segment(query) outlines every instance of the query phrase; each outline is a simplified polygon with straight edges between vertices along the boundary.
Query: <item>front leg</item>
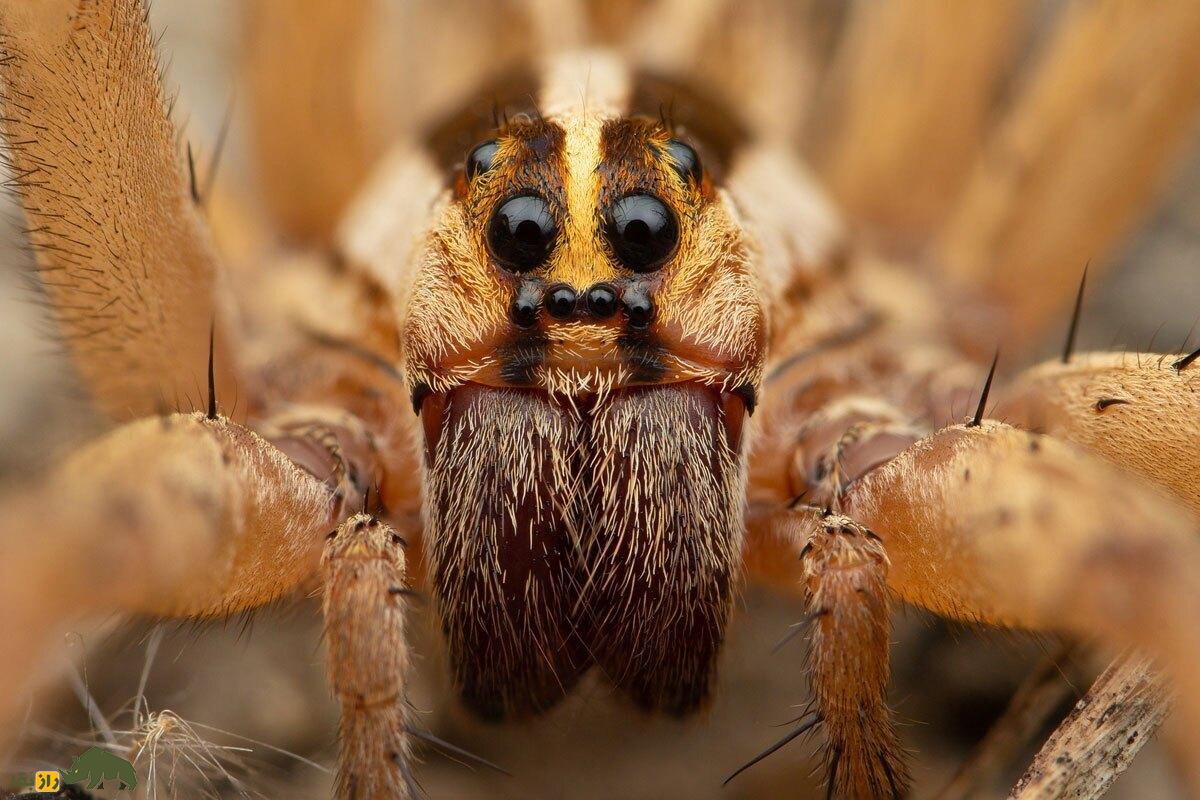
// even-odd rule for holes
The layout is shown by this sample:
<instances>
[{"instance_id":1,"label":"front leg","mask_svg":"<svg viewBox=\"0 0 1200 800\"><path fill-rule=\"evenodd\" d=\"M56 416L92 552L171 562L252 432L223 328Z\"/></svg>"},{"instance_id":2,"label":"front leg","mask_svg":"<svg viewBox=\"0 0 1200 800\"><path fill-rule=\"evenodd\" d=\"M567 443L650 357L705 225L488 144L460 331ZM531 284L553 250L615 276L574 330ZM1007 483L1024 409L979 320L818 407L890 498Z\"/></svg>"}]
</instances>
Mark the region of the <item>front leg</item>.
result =
<instances>
[{"instance_id":1,"label":"front leg","mask_svg":"<svg viewBox=\"0 0 1200 800\"><path fill-rule=\"evenodd\" d=\"M812 621L809 671L815 706L785 738L739 769L739 773L821 722L828 743L825 759L830 794L841 797L901 798L910 782L886 696L889 671L890 600L887 579L889 563L878 535L846 517L809 508L785 511L776 521L777 534L797 546L808 610L804 622Z\"/></svg>"},{"instance_id":2,"label":"front leg","mask_svg":"<svg viewBox=\"0 0 1200 800\"><path fill-rule=\"evenodd\" d=\"M341 800L408 800L421 794L410 769L410 742L405 679L410 659L405 637L404 609L411 593L406 583L405 539L385 523L365 513L350 517L328 535L323 559L325 636L330 684L341 706L340 751L335 796Z\"/></svg>"},{"instance_id":3,"label":"front leg","mask_svg":"<svg viewBox=\"0 0 1200 800\"><path fill-rule=\"evenodd\" d=\"M878 534L891 562L887 580L900 597L951 618L1035 630L1062 631L1119 646L1133 646L1160 657L1177 685L1184 722L1194 730L1200 715L1200 683L1193 667L1200 659L1200 636L1193 622L1200 613L1200 549L1195 518L1181 505L1144 482L1064 443L985 420L980 425L956 425L937 431L847 486L841 502L844 515ZM751 542L792 549L827 535L824 521L784 509L750 518ZM841 649L869 656L871 671L886 665L886 646L865 647L852 635L841 640ZM810 565L777 549L777 563L792 566L792 581L808 587L811 577ZM813 684L819 712L828 718L830 701L815 670ZM845 670L833 680L846 691L854 691L853 671ZM831 762L842 743L830 733ZM820 664L820 631L814 643L814 664ZM878 796L851 792L845 796Z\"/></svg>"},{"instance_id":4,"label":"front leg","mask_svg":"<svg viewBox=\"0 0 1200 800\"><path fill-rule=\"evenodd\" d=\"M8 717L50 641L75 619L118 612L214 618L254 607L286 595L315 572L321 537L334 522L337 504L331 490L253 432L224 418L196 414L144 419L121 427L74 453L40 486L0 498L0 626L9 654L0 663L0 736L12 731Z\"/></svg>"}]
</instances>

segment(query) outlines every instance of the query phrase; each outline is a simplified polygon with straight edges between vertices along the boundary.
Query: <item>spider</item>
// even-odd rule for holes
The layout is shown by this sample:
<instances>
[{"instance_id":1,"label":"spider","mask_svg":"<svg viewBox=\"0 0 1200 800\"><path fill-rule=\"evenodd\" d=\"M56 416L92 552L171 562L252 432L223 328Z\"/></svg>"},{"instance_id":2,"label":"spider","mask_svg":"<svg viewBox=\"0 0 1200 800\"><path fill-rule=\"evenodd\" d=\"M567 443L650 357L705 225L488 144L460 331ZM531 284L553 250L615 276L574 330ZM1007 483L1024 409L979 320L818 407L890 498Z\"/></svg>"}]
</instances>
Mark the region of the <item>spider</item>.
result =
<instances>
[{"instance_id":1,"label":"spider","mask_svg":"<svg viewBox=\"0 0 1200 800\"><path fill-rule=\"evenodd\" d=\"M1187 0L1136 7L1120 0L1070 6L987 144L974 152L1022 15L1009 3L928 9L918 1L863 5L852 12L823 174L849 212L888 236L854 235L797 154L786 48L768 35L751 48L705 49L734 9L720 2L512 5L509 28L463 25L454 55L473 83L412 100L420 109L395 137L369 89L373 3L256 1L246 66L269 222L215 192L177 145L146 13L140 0L8 0L0 6L6 150L47 302L88 395L113 426L4 507L0 555L0 606L9 653L0 665L0 720L9 719L50 638L79 616L114 612L194 618L224 617L318 586L323 598L329 681L341 709L338 798L408 798L421 793L412 765L405 618L414 591L432 595L462 702L488 719L514 719L548 710L594 669L645 711L686 717L705 705L737 587L748 578L781 587L804 601L813 706L769 753L818 728L831 796L901 798L910 780L887 700L889 611L896 597L955 619L1068 634L1152 653L1170 680L1185 727L1200 731L1200 633L1192 603L1200 601L1198 353L1156 356L1073 352L996 384L999 341L1012 362L1074 294L1082 253L1101 255L1147 202L1200 107L1200 7ZM1130 739L1106 774L1060 760L1057 779L1100 793L1141 744ZM171 413L204 382L203 410ZM917 90L899 64L925 64ZM918 178L931 156L946 168ZM237 381L240 413L225 407Z\"/></svg>"}]
</instances>

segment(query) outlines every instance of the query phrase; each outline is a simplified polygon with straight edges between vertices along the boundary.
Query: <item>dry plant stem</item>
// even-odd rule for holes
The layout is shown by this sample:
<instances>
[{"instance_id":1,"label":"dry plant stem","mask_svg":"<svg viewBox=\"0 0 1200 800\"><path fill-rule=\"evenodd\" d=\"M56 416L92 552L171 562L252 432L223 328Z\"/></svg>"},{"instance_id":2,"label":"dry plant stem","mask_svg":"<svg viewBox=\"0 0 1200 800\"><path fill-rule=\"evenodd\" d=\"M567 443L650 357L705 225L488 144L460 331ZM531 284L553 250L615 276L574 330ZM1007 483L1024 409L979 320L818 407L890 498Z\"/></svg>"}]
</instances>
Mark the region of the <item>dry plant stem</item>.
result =
<instances>
[{"instance_id":1,"label":"dry plant stem","mask_svg":"<svg viewBox=\"0 0 1200 800\"><path fill-rule=\"evenodd\" d=\"M874 224L912 244L932 232L951 207L984 136L996 89L1017 49L1024 27L1029 0L998 0L982 3L945 3L934 0L901 0L897 2L855 4L832 71L832 83L824 97L829 108L817 115L819 140L816 144L825 154L822 169L832 191L853 218Z\"/></svg>"},{"instance_id":2,"label":"dry plant stem","mask_svg":"<svg viewBox=\"0 0 1200 800\"><path fill-rule=\"evenodd\" d=\"M1063 669L1070 669L1069 661L1075 648L1071 643L1059 646L1042 659L1017 690L1004 713L993 725L967 761L962 764L953 779L938 796L939 800L967 800L991 785L1002 771L1008 768L1021 749L1030 743L1058 707L1072 694L1073 688Z\"/></svg>"},{"instance_id":3,"label":"dry plant stem","mask_svg":"<svg viewBox=\"0 0 1200 800\"><path fill-rule=\"evenodd\" d=\"M1069 4L1016 101L980 155L954 215L948 220L935 250L947 276L987 292L1009 309L1012 324L1005 335L1006 348L1031 341L1074 294L1080 270L1088 260L1101 267L1111 251L1153 205L1153 198L1193 132L1200 100L1200 5L1191 0L1165 0L1148 4L1139 0L1102 0Z\"/></svg>"},{"instance_id":4,"label":"dry plant stem","mask_svg":"<svg viewBox=\"0 0 1200 800\"><path fill-rule=\"evenodd\" d=\"M410 659L405 637L404 611L409 595L406 579L404 541L391 527L366 513L350 517L328 536L323 558L325 635L329 681L342 709L339 730L340 751L335 794L339 800L408 800L420 794L410 768L410 743L406 710L405 679Z\"/></svg>"},{"instance_id":5,"label":"dry plant stem","mask_svg":"<svg viewBox=\"0 0 1200 800\"><path fill-rule=\"evenodd\" d=\"M7 715L20 697L47 646L71 622L89 615L118 612L173 616L215 617L248 609L281 597L316 571L321 536L329 529L335 504L331 491L254 433L223 418L212 419L196 414L146 419L127 424L73 453L36 491L4 499L0 513L0 627L11 650L0 665L0 733L11 731Z\"/></svg>"},{"instance_id":6,"label":"dry plant stem","mask_svg":"<svg viewBox=\"0 0 1200 800\"><path fill-rule=\"evenodd\" d=\"M141 2L134 0L100 0L83 3L60 0L1 0L0 33L3 124L12 183L24 209L41 281L61 334L89 393L101 409L118 419L189 407L188 399L199 404L214 304L215 255L189 195L159 79L158 62ZM218 385L227 389L230 359L218 353Z\"/></svg>"},{"instance_id":7,"label":"dry plant stem","mask_svg":"<svg viewBox=\"0 0 1200 800\"><path fill-rule=\"evenodd\" d=\"M1164 680L1148 659L1129 652L1110 665L1045 744L1009 796L1011 800L1046 800L1062 798L1089 800L1102 797L1156 731L1170 710L1172 695Z\"/></svg>"}]
</instances>

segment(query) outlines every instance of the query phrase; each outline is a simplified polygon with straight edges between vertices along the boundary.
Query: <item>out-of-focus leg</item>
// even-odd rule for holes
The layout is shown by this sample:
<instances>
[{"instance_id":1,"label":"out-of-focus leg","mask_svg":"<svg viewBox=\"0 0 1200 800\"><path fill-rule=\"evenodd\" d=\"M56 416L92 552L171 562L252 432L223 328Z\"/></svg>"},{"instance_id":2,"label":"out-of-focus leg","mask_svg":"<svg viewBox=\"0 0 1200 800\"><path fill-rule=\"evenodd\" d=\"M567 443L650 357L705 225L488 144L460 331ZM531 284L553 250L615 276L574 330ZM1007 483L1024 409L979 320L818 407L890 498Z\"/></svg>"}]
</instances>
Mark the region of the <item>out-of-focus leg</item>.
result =
<instances>
[{"instance_id":1,"label":"out-of-focus leg","mask_svg":"<svg viewBox=\"0 0 1200 800\"><path fill-rule=\"evenodd\" d=\"M1200 103L1200 5L1190 0L1166 0L1149 4L1135 0L1102 0L1069 4L1013 104L980 155L966 188L940 235L934 253L947 276L995 297L1009 311L1010 323L1003 338L1006 348L1036 340L1044 325L1068 303L1085 262L1101 268L1123 238L1151 208L1170 169L1192 137Z\"/></svg>"},{"instance_id":2,"label":"out-of-focus leg","mask_svg":"<svg viewBox=\"0 0 1200 800\"><path fill-rule=\"evenodd\" d=\"M1048 362L1023 373L1008 390L1009 399L999 407L998 415L1031 430L1036 430L1083 445L1113 463L1165 487L1200 515L1200 362L1176 355L1119 353L1084 353L1071 356L1068 363Z\"/></svg>"},{"instance_id":3,"label":"out-of-focus leg","mask_svg":"<svg viewBox=\"0 0 1200 800\"><path fill-rule=\"evenodd\" d=\"M248 86L254 150L262 192L282 233L294 241L317 245L326 244L342 212L387 144L388 127L379 98L370 97L367 77L377 57L377 27L383 4L375 0L311 0L299 5L291 0L255 0L246 4L247 28L244 56L245 79Z\"/></svg>"},{"instance_id":4,"label":"out-of-focus leg","mask_svg":"<svg viewBox=\"0 0 1200 800\"><path fill-rule=\"evenodd\" d=\"M0 71L6 156L26 218L42 285L64 341L89 393L101 409L120 420L199 402L214 310L215 259L205 230L192 203L158 73L159 64L142 4L136 0L5 0L0 3ZM218 357L218 384L227 390L229 358Z\"/></svg>"},{"instance_id":5,"label":"out-of-focus leg","mask_svg":"<svg viewBox=\"0 0 1200 800\"><path fill-rule=\"evenodd\" d=\"M258 606L283 596L315 572L323 537L340 509L331 490L254 433L226 419L195 414L145 419L124 425L74 453L40 485L0 500L0 625L10 651L0 663L0 720L11 713L49 644L70 622L84 617L118 612L211 618ZM12 730L0 722L0 731Z\"/></svg>"},{"instance_id":6,"label":"out-of-focus leg","mask_svg":"<svg viewBox=\"0 0 1200 800\"><path fill-rule=\"evenodd\" d=\"M1025 0L996 0L984 3L944 3L937 0L900 0L891 2L855 4L832 69L832 83L823 94L825 107L812 119L812 136L821 155L817 162L833 193L852 217L910 246L924 242L950 210L964 183L984 137L999 85L1015 57L1031 4Z\"/></svg>"}]
</instances>

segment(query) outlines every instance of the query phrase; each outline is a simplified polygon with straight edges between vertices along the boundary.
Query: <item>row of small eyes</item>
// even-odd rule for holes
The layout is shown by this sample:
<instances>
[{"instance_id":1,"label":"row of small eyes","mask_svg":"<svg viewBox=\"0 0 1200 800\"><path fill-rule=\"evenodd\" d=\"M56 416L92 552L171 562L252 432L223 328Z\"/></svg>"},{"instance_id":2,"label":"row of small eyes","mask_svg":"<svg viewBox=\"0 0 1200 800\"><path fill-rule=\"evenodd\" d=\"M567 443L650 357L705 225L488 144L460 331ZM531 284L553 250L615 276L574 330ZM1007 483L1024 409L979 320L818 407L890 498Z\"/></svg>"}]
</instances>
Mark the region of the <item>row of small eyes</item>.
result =
<instances>
[{"instance_id":1,"label":"row of small eyes","mask_svg":"<svg viewBox=\"0 0 1200 800\"><path fill-rule=\"evenodd\" d=\"M604 233L616 257L626 268L638 273L652 272L660 268L675 250L679 236L678 224L674 214L660 198L649 193L629 194L613 202L604 212ZM557 234L557 226L546 200L534 191L509 197L495 210L488 226L487 239L489 250L499 264L512 272L524 273L541 267L553 249ZM699 183L702 177L699 158L694 149L680 140L669 140L667 150L672 165L684 179ZM498 148L494 140L479 145L469 154L466 165L466 177L470 180L491 168Z\"/></svg>"}]
</instances>

